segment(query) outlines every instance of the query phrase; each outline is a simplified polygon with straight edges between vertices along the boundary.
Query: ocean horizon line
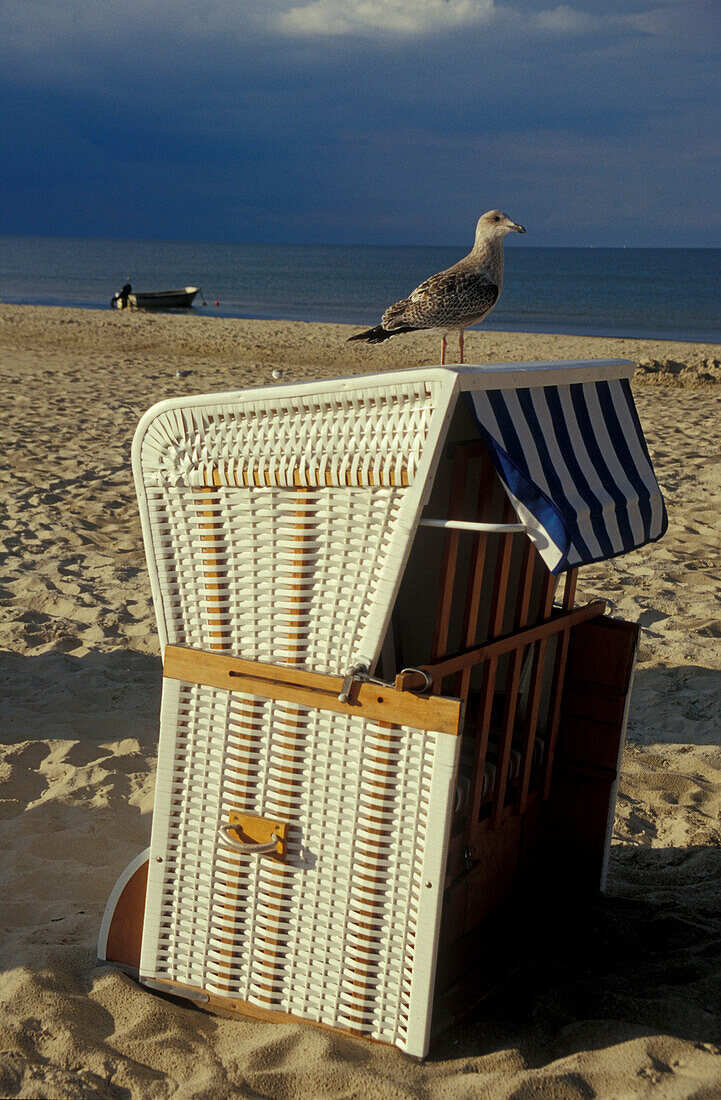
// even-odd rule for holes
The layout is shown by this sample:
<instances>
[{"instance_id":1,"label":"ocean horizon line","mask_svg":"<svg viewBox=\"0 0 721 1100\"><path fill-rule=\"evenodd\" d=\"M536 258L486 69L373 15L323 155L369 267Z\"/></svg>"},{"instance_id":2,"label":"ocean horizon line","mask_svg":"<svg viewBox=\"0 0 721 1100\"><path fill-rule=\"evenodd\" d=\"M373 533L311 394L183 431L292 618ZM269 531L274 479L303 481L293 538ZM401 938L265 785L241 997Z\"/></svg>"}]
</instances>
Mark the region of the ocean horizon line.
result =
<instances>
[{"instance_id":1,"label":"ocean horizon line","mask_svg":"<svg viewBox=\"0 0 721 1100\"><path fill-rule=\"evenodd\" d=\"M207 304L196 298L194 312L198 315L370 325L377 323L387 306L405 297L426 278L460 260L463 246L389 245L244 244L233 242L179 242L120 239L4 236L0 253L0 299L8 303L106 309L117 291L128 280L136 291L156 291L188 286L201 288ZM717 297L721 273L721 249L688 249L540 246L506 248L503 294L482 327L495 331L559 333L706 342L721 342Z\"/></svg>"},{"instance_id":2,"label":"ocean horizon line","mask_svg":"<svg viewBox=\"0 0 721 1100\"><path fill-rule=\"evenodd\" d=\"M407 248L434 249L458 248L468 250L470 241L437 243L371 242L347 242L269 241L222 238L169 238L148 236L136 237L66 235L9 232L3 230L0 234L0 241L7 239L19 240L76 241L104 243L118 243L122 242L152 244L194 245L283 248L403 249ZM555 250L582 251L586 250L629 251L655 251L696 252L721 251L721 245L688 246L656 244L652 245L564 244L538 244L524 240L520 247L524 250Z\"/></svg>"}]
</instances>

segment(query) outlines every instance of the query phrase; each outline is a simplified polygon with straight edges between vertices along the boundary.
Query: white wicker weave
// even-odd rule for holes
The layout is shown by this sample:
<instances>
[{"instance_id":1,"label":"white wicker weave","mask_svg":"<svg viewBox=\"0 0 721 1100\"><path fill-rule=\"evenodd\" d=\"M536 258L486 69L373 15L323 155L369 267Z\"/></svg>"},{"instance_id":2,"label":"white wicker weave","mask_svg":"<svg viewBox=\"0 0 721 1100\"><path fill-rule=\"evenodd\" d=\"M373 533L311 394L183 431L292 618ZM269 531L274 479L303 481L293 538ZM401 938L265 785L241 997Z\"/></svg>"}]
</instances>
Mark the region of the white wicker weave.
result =
<instances>
[{"instance_id":1,"label":"white wicker weave","mask_svg":"<svg viewBox=\"0 0 721 1100\"><path fill-rule=\"evenodd\" d=\"M340 672L356 662L375 662L421 505L423 490L435 461L455 379L451 373L431 371L425 380L415 371L412 381L386 376L372 384L356 379L353 389L342 383L258 391L213 399L166 402L147 413L135 435L134 466L161 642L225 650L250 659L305 667L323 672Z\"/></svg>"},{"instance_id":2,"label":"white wicker weave","mask_svg":"<svg viewBox=\"0 0 721 1100\"><path fill-rule=\"evenodd\" d=\"M427 1048L449 811L460 738L444 734L382 725L369 720L168 680L164 686L159 760L140 978L197 989L338 1028L351 1029L422 1057ZM218 833L235 809L291 822L284 862L229 852Z\"/></svg>"}]
</instances>

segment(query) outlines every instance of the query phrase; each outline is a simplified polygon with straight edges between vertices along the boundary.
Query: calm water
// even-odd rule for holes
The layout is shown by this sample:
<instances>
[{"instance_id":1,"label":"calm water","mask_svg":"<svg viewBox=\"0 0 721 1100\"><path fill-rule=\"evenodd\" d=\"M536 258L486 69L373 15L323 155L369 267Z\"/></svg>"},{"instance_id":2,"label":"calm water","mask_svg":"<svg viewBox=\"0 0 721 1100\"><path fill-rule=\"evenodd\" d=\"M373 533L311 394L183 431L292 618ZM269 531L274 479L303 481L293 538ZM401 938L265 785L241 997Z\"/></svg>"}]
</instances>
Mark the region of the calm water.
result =
<instances>
[{"instance_id":1,"label":"calm water","mask_svg":"<svg viewBox=\"0 0 721 1100\"><path fill-rule=\"evenodd\" d=\"M5 302L107 308L111 297L129 275L136 290L155 290L187 285L201 286L207 306L196 298L195 314L339 322L367 325L378 322L384 307L409 293L421 280L462 257L465 247L294 246L0 237L0 296ZM513 241L506 249L505 285L500 302L482 327L496 330L649 337L695 341L721 341L721 249L631 249L535 248Z\"/></svg>"}]
</instances>

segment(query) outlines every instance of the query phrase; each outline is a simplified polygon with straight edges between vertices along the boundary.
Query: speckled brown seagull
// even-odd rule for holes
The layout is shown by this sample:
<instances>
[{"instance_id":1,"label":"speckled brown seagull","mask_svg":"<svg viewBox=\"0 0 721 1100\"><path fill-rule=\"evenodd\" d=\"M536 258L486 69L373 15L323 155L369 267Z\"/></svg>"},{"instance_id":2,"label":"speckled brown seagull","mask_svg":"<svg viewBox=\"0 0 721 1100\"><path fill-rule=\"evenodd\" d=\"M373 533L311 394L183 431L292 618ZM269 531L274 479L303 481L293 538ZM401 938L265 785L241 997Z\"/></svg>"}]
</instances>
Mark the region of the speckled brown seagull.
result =
<instances>
[{"instance_id":1,"label":"speckled brown seagull","mask_svg":"<svg viewBox=\"0 0 721 1100\"><path fill-rule=\"evenodd\" d=\"M447 332L459 330L460 363L463 364L464 330L484 319L497 302L501 292L503 280L503 239L510 231L525 233L525 229L499 210L491 210L481 216L477 224L474 246L468 255L449 268L425 280L409 296L386 309L379 325L349 338L375 344L400 334L422 329L436 329L442 331L441 352L441 365L445 364Z\"/></svg>"}]
</instances>

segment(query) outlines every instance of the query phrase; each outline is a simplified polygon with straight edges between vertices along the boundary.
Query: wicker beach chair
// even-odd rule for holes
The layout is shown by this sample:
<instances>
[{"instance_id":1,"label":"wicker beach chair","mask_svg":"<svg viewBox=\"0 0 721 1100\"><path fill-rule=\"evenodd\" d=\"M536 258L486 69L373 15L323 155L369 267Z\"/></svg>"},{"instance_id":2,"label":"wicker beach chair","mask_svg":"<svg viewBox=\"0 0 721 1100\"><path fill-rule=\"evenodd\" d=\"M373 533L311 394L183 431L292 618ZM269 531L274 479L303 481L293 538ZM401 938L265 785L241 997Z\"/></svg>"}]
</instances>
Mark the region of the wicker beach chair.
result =
<instances>
[{"instance_id":1,"label":"wicker beach chair","mask_svg":"<svg viewBox=\"0 0 721 1100\"><path fill-rule=\"evenodd\" d=\"M108 903L100 934L99 957L134 972L144 984L222 1010L281 1020L298 1019L388 1043L421 1059L433 1033L464 1012L518 962L502 935L529 900L595 892L603 885L637 633L635 626L607 618L603 600L575 607L576 569L660 538L667 520L628 385L631 364L604 361L417 370L166 401L148 411L136 432L133 460L164 665L158 769L151 844L122 874Z\"/></svg>"}]
</instances>

